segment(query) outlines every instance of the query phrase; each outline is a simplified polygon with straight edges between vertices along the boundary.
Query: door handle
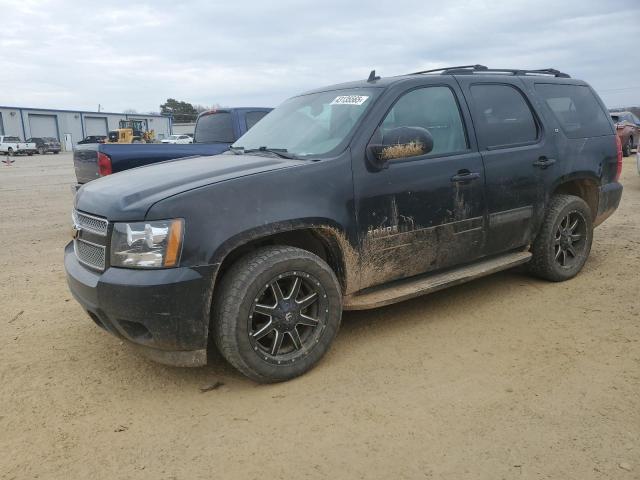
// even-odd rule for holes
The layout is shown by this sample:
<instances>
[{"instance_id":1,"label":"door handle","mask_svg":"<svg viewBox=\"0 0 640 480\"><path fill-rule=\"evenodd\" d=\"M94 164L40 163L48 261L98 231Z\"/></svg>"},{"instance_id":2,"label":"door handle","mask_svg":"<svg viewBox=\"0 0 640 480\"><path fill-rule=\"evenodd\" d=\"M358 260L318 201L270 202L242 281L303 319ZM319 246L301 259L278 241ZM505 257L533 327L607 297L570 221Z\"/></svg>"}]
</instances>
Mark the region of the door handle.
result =
<instances>
[{"instance_id":1,"label":"door handle","mask_svg":"<svg viewBox=\"0 0 640 480\"><path fill-rule=\"evenodd\" d=\"M540 156L534 163L533 161L533 166L545 169L550 166L557 162L556 161L555 159L548 158L544 156Z\"/></svg>"},{"instance_id":2,"label":"door handle","mask_svg":"<svg viewBox=\"0 0 640 480\"><path fill-rule=\"evenodd\" d=\"M471 172L462 170L457 173L457 174L451 177L451 182L458 183L466 182L474 180L480 178L480 172Z\"/></svg>"}]
</instances>

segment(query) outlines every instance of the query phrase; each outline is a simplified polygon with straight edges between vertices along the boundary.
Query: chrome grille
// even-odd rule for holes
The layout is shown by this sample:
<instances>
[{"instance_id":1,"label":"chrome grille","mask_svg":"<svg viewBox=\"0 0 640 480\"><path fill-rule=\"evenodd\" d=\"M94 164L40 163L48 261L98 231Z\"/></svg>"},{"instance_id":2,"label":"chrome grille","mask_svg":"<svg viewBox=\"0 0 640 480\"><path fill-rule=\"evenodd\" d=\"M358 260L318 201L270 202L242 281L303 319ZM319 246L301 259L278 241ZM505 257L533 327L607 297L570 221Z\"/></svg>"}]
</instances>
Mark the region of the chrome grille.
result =
<instances>
[{"instance_id":1,"label":"chrome grille","mask_svg":"<svg viewBox=\"0 0 640 480\"><path fill-rule=\"evenodd\" d=\"M106 263L105 259L106 255L107 236L109 224L106 219L81 212L74 209L72 213L72 218L74 225L74 249L76 256L80 262L92 268L104 271Z\"/></svg>"},{"instance_id":2,"label":"chrome grille","mask_svg":"<svg viewBox=\"0 0 640 480\"><path fill-rule=\"evenodd\" d=\"M102 218L93 216L74 210L72 215L74 223L79 229L84 230L90 231L99 235L106 236L108 229L108 221Z\"/></svg>"},{"instance_id":3,"label":"chrome grille","mask_svg":"<svg viewBox=\"0 0 640 480\"><path fill-rule=\"evenodd\" d=\"M98 245L79 239L74 239L74 249L76 256L80 262L90 267L100 270L104 270L105 266L105 247Z\"/></svg>"}]
</instances>

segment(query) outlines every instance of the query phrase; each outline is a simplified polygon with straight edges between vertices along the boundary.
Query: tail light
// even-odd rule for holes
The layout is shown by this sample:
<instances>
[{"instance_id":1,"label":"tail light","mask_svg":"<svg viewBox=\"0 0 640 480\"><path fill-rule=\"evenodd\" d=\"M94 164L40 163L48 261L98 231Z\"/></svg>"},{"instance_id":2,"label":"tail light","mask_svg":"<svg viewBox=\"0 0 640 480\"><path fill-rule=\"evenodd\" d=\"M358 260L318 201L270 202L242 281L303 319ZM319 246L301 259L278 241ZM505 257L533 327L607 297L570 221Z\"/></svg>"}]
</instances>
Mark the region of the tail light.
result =
<instances>
[{"instance_id":1,"label":"tail light","mask_svg":"<svg viewBox=\"0 0 640 480\"><path fill-rule=\"evenodd\" d=\"M615 138L616 140L617 156L616 175L615 173L614 181L618 181L620 177L622 169L623 156L622 149L622 143L619 136L616 135Z\"/></svg>"},{"instance_id":2,"label":"tail light","mask_svg":"<svg viewBox=\"0 0 640 480\"><path fill-rule=\"evenodd\" d=\"M110 157L104 153L98 152L97 157L98 171L100 176L104 176L112 174L112 165Z\"/></svg>"}]
</instances>

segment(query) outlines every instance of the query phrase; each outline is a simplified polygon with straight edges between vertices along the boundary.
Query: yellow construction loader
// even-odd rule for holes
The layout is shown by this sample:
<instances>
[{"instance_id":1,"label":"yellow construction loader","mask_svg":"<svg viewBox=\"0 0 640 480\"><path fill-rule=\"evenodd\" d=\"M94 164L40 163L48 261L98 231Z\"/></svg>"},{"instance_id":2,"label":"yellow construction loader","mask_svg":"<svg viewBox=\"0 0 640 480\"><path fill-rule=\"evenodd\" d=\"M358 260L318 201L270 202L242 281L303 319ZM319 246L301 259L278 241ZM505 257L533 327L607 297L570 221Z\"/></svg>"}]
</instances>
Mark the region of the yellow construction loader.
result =
<instances>
[{"instance_id":1,"label":"yellow construction loader","mask_svg":"<svg viewBox=\"0 0 640 480\"><path fill-rule=\"evenodd\" d=\"M133 120L121 120L119 123L119 130L110 131L107 138L105 139L105 143L120 143L124 144L137 143L152 143L155 139L155 131L147 129L146 121L142 120Z\"/></svg>"}]
</instances>

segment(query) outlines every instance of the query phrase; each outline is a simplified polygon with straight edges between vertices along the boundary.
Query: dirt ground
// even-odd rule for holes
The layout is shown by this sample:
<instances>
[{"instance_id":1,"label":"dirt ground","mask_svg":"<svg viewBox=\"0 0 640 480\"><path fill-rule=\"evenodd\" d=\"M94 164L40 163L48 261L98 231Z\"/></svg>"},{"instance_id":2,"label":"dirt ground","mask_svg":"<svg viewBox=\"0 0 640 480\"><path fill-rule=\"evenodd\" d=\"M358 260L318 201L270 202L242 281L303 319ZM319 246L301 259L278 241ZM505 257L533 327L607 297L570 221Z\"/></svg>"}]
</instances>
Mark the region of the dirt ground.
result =
<instances>
[{"instance_id":1,"label":"dirt ground","mask_svg":"<svg viewBox=\"0 0 640 480\"><path fill-rule=\"evenodd\" d=\"M95 326L67 291L62 262L63 246L70 240L71 185L74 179L71 156L18 157L13 167L0 166L0 478L5 479L212 479L299 479L316 478L357 479L640 479L640 181L633 158L625 159L623 200L619 211L596 231L592 254L582 274L568 283L552 284L515 272L506 272L408 302L372 311L347 313L335 345L318 367L302 377L284 384L261 386L250 382L219 360L202 369L178 369L153 364ZM200 388L223 381L220 388L203 393Z\"/></svg>"}]
</instances>

